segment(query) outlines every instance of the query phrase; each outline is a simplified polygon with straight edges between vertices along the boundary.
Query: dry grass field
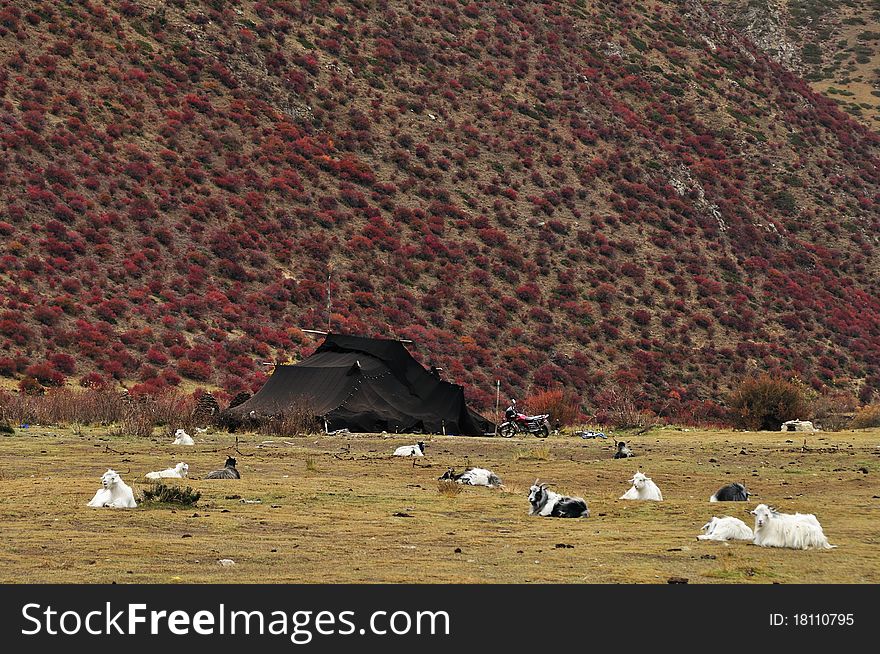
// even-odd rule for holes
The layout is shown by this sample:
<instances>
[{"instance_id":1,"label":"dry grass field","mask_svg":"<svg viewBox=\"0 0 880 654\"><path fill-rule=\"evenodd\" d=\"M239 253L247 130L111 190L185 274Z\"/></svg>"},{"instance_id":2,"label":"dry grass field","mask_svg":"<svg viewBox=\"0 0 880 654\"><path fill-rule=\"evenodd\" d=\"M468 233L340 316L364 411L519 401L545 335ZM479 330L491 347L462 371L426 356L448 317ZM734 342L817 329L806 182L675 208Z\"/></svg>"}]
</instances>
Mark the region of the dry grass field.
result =
<instances>
[{"instance_id":1,"label":"dry grass field","mask_svg":"<svg viewBox=\"0 0 880 654\"><path fill-rule=\"evenodd\" d=\"M665 583L673 575L698 583L880 583L880 430L809 434L787 434L657 429L629 440L638 458L612 461L613 442L555 435L543 442L536 439L427 437L426 456L415 463L386 455L414 438L377 435L318 436L277 439L272 443L253 433L236 437L223 433L208 434L193 447L173 447L170 436L145 440L110 435L107 428L75 430L34 426L0 438L0 512L4 533L0 545L0 581L7 583L79 582L214 583L224 582L599 583ZM835 550L806 552L697 541L700 526L713 515L731 514L752 522L743 512L761 501L784 511L816 512ZM203 494L196 508L141 505L132 511L86 508L108 466L117 469L140 497L145 472L166 468L181 460L190 464L191 485ZM536 478L553 483L558 491L587 498L592 517L572 520L528 517L527 488ZM506 491L467 487L453 497L439 492L437 479L448 466L465 467L468 463L491 468L505 481ZM653 477L665 495L662 504L618 501L637 467ZM706 500L723 482L742 480L753 493L755 502L711 504ZM242 480L220 481L199 479L222 464L231 451L238 459ZM220 567L222 557L234 559L235 567Z\"/></svg>"}]
</instances>

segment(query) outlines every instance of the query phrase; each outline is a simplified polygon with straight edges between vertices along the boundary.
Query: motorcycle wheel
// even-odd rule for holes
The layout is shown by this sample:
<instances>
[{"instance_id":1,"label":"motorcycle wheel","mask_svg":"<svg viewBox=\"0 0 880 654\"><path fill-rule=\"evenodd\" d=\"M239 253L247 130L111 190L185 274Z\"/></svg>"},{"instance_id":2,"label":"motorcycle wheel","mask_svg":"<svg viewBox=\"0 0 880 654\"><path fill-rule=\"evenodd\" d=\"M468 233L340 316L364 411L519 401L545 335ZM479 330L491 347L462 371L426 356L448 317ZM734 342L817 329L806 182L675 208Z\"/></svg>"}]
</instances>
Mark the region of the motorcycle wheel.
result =
<instances>
[{"instance_id":1,"label":"motorcycle wheel","mask_svg":"<svg viewBox=\"0 0 880 654\"><path fill-rule=\"evenodd\" d=\"M516 429L512 424L502 425L499 429L499 433L502 437L506 438L510 438L516 433Z\"/></svg>"},{"instance_id":2,"label":"motorcycle wheel","mask_svg":"<svg viewBox=\"0 0 880 654\"><path fill-rule=\"evenodd\" d=\"M547 425L542 425L538 430L535 435L539 438L547 438L549 435L549 429L545 426Z\"/></svg>"}]
</instances>

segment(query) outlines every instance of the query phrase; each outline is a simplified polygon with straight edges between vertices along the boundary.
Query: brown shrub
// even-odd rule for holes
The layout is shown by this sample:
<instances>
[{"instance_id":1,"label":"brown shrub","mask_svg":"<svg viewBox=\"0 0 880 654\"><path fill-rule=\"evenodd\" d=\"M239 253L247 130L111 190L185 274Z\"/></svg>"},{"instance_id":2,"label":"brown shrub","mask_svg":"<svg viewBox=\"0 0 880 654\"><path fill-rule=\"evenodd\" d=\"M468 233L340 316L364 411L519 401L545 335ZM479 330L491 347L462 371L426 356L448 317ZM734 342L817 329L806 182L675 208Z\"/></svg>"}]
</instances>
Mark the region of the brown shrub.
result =
<instances>
[{"instance_id":1,"label":"brown shrub","mask_svg":"<svg viewBox=\"0 0 880 654\"><path fill-rule=\"evenodd\" d=\"M874 404L865 406L859 409L849 424L849 428L858 429L880 427L880 404Z\"/></svg>"},{"instance_id":2,"label":"brown shrub","mask_svg":"<svg viewBox=\"0 0 880 654\"><path fill-rule=\"evenodd\" d=\"M312 402L303 400L293 404L284 411L271 416L258 418L259 424L258 430L261 434L273 436L291 436L316 433L322 430L322 423L315 415Z\"/></svg>"},{"instance_id":3,"label":"brown shrub","mask_svg":"<svg viewBox=\"0 0 880 654\"><path fill-rule=\"evenodd\" d=\"M738 427L751 430L764 430L779 431L783 422L808 416L808 407L800 384L788 380L762 375L744 380L729 396L728 403L732 422Z\"/></svg>"},{"instance_id":4,"label":"brown shrub","mask_svg":"<svg viewBox=\"0 0 880 654\"><path fill-rule=\"evenodd\" d=\"M446 479L438 481L438 493L445 497L457 497L462 491L462 486L453 480Z\"/></svg>"},{"instance_id":5,"label":"brown shrub","mask_svg":"<svg viewBox=\"0 0 880 654\"><path fill-rule=\"evenodd\" d=\"M65 388L49 389L44 395L4 392L0 393L0 409L7 418L20 424L26 423L50 425L99 425L120 424L123 431L137 436L150 436L154 426L169 426L190 429L193 425L194 397L177 390L171 390L155 395L128 395L113 389L95 388L77 389Z\"/></svg>"},{"instance_id":6,"label":"brown shrub","mask_svg":"<svg viewBox=\"0 0 880 654\"><path fill-rule=\"evenodd\" d=\"M858 405L857 399L851 394L840 392L817 395L809 402L811 419L816 421L825 431L837 431L849 427L854 413Z\"/></svg>"},{"instance_id":7,"label":"brown shrub","mask_svg":"<svg viewBox=\"0 0 880 654\"><path fill-rule=\"evenodd\" d=\"M560 389L539 392L526 398L524 403L530 413L535 414L550 414L551 425L569 426L577 423L580 415L579 399L572 393L567 393Z\"/></svg>"},{"instance_id":8,"label":"brown shrub","mask_svg":"<svg viewBox=\"0 0 880 654\"><path fill-rule=\"evenodd\" d=\"M625 388L613 388L601 394L605 406L597 414L602 418L601 422L611 424L616 430L631 429L646 429L652 427L657 421L657 417L650 411L638 409L630 389Z\"/></svg>"},{"instance_id":9,"label":"brown shrub","mask_svg":"<svg viewBox=\"0 0 880 654\"><path fill-rule=\"evenodd\" d=\"M124 406L120 394L116 391L100 389L79 390L68 388L56 388L37 396L20 393L0 393L0 410L10 419L19 423L48 424L60 425L75 424L83 425L115 423L121 420Z\"/></svg>"},{"instance_id":10,"label":"brown shrub","mask_svg":"<svg viewBox=\"0 0 880 654\"><path fill-rule=\"evenodd\" d=\"M121 422L123 432L129 434L140 437L151 437L155 426L168 427L172 432L179 428L190 430L194 427L193 412L195 405L195 400L193 396L177 390L169 390L156 395L145 395L129 396L123 400L124 409Z\"/></svg>"}]
</instances>

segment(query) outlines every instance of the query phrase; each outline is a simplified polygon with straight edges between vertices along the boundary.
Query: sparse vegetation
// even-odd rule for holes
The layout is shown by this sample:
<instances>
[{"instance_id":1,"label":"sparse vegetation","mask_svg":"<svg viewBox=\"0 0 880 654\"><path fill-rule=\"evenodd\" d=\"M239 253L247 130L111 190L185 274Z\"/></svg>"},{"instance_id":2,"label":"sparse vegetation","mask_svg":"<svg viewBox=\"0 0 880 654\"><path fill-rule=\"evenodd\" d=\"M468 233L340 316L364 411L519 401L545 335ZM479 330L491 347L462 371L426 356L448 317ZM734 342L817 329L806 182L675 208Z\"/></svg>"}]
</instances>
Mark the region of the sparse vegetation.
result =
<instances>
[{"instance_id":1,"label":"sparse vegetation","mask_svg":"<svg viewBox=\"0 0 880 654\"><path fill-rule=\"evenodd\" d=\"M863 429L880 427L880 405L876 404L866 406L859 409L848 426L854 429Z\"/></svg>"},{"instance_id":2,"label":"sparse vegetation","mask_svg":"<svg viewBox=\"0 0 880 654\"><path fill-rule=\"evenodd\" d=\"M687 577L694 583L880 583L876 559L875 475L880 473L874 450L880 429L811 436L806 451L786 433L747 434L728 431L662 429L640 444L637 460L612 462L613 442L552 436L553 459L513 461L512 453L523 444L504 439L443 437L429 467L410 468L407 462L369 461L370 450L387 451L390 439L377 435L317 437L280 449L258 448L262 435L239 434L251 473L233 486L194 479L182 481L202 494L196 506L145 504L127 512L87 510L84 505L95 492L98 476L121 456L94 448L94 439L108 437L107 428L89 427L81 439L64 429L38 430L0 439L0 489L5 499L0 578L3 583L165 583L174 575L183 583L229 583L228 571L216 566L216 557L233 558L247 582L277 583L662 583L671 575ZM707 517L707 497L718 488L725 470L747 482L749 489L784 512L816 512L828 536L840 548L831 552L782 552L743 543L706 543L694 538ZM537 476L558 490L585 497L593 515L584 521L551 521L528 516L527 491ZM440 496L436 477L448 466L461 466L465 456L503 474L507 490L466 488L454 499ZM116 468L130 484L156 463L155 443L121 435L109 442L129 460ZM638 507L618 500L637 462L661 486L665 498L662 507ZM211 470L232 436L220 432L187 455L191 471ZM353 457L335 460L323 475L299 475L305 456L337 452L341 444L350 445ZM601 552L601 565L583 566L584 552ZM536 557L556 565L535 566ZM118 542L125 542L125 556L119 556ZM575 549L553 549L561 541ZM392 516L400 511L413 517L403 519ZM409 442L398 436L390 445ZM58 500L45 503L47 493Z\"/></svg>"},{"instance_id":3,"label":"sparse vegetation","mask_svg":"<svg viewBox=\"0 0 880 654\"><path fill-rule=\"evenodd\" d=\"M463 490L461 485L454 481L447 479L438 481L438 493L444 497L453 498L458 496Z\"/></svg>"},{"instance_id":4,"label":"sparse vegetation","mask_svg":"<svg viewBox=\"0 0 880 654\"><path fill-rule=\"evenodd\" d=\"M143 503L150 503L171 504L185 506L192 506L196 504L201 497L201 493L193 490L190 486L184 488L178 485L167 484L162 482L154 482L151 486L143 490Z\"/></svg>"},{"instance_id":5,"label":"sparse vegetation","mask_svg":"<svg viewBox=\"0 0 880 654\"><path fill-rule=\"evenodd\" d=\"M549 446L538 446L540 447L519 448L513 453L514 461L548 461L551 457L551 450Z\"/></svg>"},{"instance_id":6,"label":"sparse vegetation","mask_svg":"<svg viewBox=\"0 0 880 654\"><path fill-rule=\"evenodd\" d=\"M259 420L259 432L269 436L294 436L317 433L323 431L323 424L315 415L311 402L303 401L291 406L284 412Z\"/></svg>"}]
</instances>

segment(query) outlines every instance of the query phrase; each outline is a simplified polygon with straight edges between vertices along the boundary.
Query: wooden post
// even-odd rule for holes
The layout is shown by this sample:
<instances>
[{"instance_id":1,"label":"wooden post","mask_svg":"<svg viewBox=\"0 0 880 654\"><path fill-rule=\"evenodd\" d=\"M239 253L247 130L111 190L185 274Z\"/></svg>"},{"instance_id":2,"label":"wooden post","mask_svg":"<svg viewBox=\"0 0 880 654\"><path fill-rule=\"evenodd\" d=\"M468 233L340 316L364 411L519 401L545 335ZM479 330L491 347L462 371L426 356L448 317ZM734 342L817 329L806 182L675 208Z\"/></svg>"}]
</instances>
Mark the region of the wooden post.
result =
<instances>
[{"instance_id":1,"label":"wooden post","mask_svg":"<svg viewBox=\"0 0 880 654\"><path fill-rule=\"evenodd\" d=\"M495 436L499 435L498 434L499 407L500 398L500 379L496 381L496 406L495 415L496 419L495 423Z\"/></svg>"}]
</instances>

